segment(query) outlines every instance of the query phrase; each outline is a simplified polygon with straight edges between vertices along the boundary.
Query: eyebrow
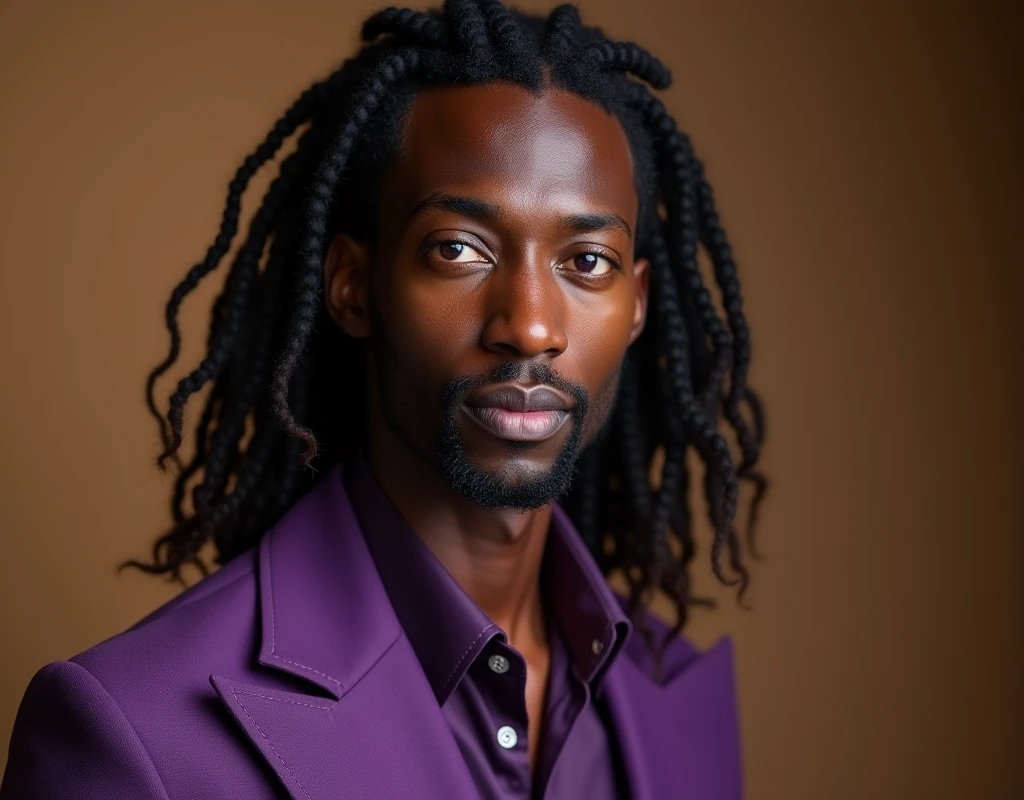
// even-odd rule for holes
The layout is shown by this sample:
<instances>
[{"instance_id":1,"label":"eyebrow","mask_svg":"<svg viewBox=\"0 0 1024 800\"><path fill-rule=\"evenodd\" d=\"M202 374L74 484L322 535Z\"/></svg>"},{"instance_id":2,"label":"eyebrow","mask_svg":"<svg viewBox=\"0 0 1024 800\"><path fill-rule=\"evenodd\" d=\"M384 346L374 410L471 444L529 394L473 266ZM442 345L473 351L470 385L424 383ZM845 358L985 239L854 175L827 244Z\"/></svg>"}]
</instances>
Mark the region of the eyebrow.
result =
<instances>
[{"instance_id":1,"label":"eyebrow","mask_svg":"<svg viewBox=\"0 0 1024 800\"><path fill-rule=\"evenodd\" d=\"M431 194L416 204L409 215L409 222L431 210L446 211L483 222L493 222L501 215L499 206L473 197L457 195L439 191ZM629 225L620 215L613 213L587 213L568 215L560 219L560 225L564 230L583 233L614 229L620 230L632 239L632 231Z\"/></svg>"},{"instance_id":2,"label":"eyebrow","mask_svg":"<svg viewBox=\"0 0 1024 800\"><path fill-rule=\"evenodd\" d=\"M565 217L562 222L562 226L566 229L575 232L591 232L612 229L619 229L632 239L632 232L628 223L619 214L588 213L590 214L575 214Z\"/></svg>"},{"instance_id":3,"label":"eyebrow","mask_svg":"<svg viewBox=\"0 0 1024 800\"><path fill-rule=\"evenodd\" d=\"M443 192L435 192L417 203L410 213L409 222L430 210L437 210L446 211L481 221L489 222L496 220L499 215L499 207L481 200L466 196L453 195Z\"/></svg>"}]
</instances>

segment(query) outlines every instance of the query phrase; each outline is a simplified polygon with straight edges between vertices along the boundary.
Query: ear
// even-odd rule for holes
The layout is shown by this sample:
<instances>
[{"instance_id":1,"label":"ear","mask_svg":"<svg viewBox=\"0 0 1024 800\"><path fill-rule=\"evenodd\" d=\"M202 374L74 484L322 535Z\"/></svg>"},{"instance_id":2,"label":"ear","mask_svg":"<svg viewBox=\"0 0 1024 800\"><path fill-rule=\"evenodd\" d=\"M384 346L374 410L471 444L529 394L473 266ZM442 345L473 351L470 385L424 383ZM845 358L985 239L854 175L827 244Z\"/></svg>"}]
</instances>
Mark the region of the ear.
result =
<instances>
[{"instance_id":1,"label":"ear","mask_svg":"<svg viewBox=\"0 0 1024 800\"><path fill-rule=\"evenodd\" d=\"M370 286L370 254L367 246L357 241L347 234L339 233L332 240L325 259L323 273L325 302L331 317L346 334L354 338L367 338L370 333L369 296Z\"/></svg>"},{"instance_id":2,"label":"ear","mask_svg":"<svg viewBox=\"0 0 1024 800\"><path fill-rule=\"evenodd\" d=\"M639 338L645 326L648 303L650 270L648 259L642 258L634 261L633 271L634 275L635 300L633 322L629 342L630 346Z\"/></svg>"}]
</instances>

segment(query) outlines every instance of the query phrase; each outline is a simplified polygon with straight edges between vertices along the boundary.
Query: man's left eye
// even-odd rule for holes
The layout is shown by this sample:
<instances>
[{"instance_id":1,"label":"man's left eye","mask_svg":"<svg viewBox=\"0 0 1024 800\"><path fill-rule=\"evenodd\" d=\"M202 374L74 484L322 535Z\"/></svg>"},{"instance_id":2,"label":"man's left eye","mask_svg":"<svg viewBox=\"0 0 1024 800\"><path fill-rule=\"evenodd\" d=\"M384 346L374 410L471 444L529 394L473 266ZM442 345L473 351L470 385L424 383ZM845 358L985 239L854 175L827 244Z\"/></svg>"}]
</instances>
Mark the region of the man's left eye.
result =
<instances>
[{"instance_id":1,"label":"man's left eye","mask_svg":"<svg viewBox=\"0 0 1024 800\"><path fill-rule=\"evenodd\" d=\"M597 253L588 252L578 254L573 257L573 265L578 272L593 276L599 276L609 273L614 267L611 261L606 257Z\"/></svg>"}]
</instances>

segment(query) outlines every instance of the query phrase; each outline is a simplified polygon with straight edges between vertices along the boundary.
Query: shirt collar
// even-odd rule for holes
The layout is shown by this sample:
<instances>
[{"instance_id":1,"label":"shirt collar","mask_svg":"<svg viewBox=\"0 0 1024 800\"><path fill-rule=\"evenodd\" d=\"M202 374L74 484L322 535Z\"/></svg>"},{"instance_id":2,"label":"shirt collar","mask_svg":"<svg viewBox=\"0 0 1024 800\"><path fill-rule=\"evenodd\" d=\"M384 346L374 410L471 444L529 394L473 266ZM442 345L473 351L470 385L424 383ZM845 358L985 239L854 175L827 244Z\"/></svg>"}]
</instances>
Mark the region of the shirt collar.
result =
<instances>
[{"instance_id":1,"label":"shirt collar","mask_svg":"<svg viewBox=\"0 0 1024 800\"><path fill-rule=\"evenodd\" d=\"M477 605L403 519L378 483L362 453L345 465L343 481L373 559L396 614L441 705L489 641L496 636L507 642L504 631ZM574 674L594 690L623 647L633 627L587 548L564 511L555 504L542 569L543 590L566 641Z\"/></svg>"}]
</instances>

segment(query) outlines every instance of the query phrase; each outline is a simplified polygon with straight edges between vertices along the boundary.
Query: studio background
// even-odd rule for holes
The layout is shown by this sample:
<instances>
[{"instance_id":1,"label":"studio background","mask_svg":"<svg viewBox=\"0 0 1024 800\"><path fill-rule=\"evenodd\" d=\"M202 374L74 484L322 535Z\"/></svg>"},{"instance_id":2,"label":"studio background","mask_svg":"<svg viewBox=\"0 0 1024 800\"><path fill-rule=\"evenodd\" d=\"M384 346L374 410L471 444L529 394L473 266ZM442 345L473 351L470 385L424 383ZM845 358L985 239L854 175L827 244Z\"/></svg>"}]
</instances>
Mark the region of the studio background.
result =
<instances>
[{"instance_id":1,"label":"studio background","mask_svg":"<svg viewBox=\"0 0 1024 800\"><path fill-rule=\"evenodd\" d=\"M1016 39L1024 16L1013 2L697 2L693 0L584 0L584 19L649 47L675 72L668 104L703 156L738 257L754 344L753 380L770 412L763 466L773 481L760 528L765 561L753 565L752 611L743 611L709 578L706 528L696 561L700 589L721 598L717 612L696 611L688 633L703 646L728 632L735 641L749 798L1024 798L1021 769L1020 481L1021 263L1019 247L1022 120ZM156 472L157 431L143 404L143 378L169 346L162 313L170 289L213 240L230 174L294 96L354 50L360 20L383 2L73 2L0 4L0 504L0 770L18 703L33 672L124 629L179 591L173 584L114 566L126 557L142 557L167 523L170 480ZM183 308L185 344L179 370L159 385L161 398L202 353L209 305L222 279L223 266ZM247 195L246 212L266 184L265 175Z\"/></svg>"}]
</instances>

